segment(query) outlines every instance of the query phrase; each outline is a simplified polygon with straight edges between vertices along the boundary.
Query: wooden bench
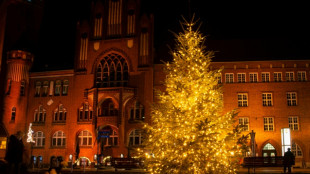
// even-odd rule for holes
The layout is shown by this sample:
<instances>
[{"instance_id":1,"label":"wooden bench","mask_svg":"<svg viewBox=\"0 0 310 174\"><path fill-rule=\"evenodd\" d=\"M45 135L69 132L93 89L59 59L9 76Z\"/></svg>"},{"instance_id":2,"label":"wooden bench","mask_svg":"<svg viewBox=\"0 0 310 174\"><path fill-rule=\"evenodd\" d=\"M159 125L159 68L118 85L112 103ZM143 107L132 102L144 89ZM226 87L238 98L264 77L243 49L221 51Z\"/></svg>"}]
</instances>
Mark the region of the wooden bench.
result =
<instances>
[{"instance_id":1,"label":"wooden bench","mask_svg":"<svg viewBox=\"0 0 310 174\"><path fill-rule=\"evenodd\" d=\"M116 172L118 168L119 169L123 169L128 170L135 168L141 168L141 163L139 159L133 158L112 158L111 161L112 165L115 169Z\"/></svg>"},{"instance_id":2,"label":"wooden bench","mask_svg":"<svg viewBox=\"0 0 310 174\"><path fill-rule=\"evenodd\" d=\"M282 156L278 156L276 157L246 157L244 158L242 166L248 168L248 173L250 173L250 168L253 168L255 172L255 168L262 167L283 167L283 158Z\"/></svg>"}]
</instances>

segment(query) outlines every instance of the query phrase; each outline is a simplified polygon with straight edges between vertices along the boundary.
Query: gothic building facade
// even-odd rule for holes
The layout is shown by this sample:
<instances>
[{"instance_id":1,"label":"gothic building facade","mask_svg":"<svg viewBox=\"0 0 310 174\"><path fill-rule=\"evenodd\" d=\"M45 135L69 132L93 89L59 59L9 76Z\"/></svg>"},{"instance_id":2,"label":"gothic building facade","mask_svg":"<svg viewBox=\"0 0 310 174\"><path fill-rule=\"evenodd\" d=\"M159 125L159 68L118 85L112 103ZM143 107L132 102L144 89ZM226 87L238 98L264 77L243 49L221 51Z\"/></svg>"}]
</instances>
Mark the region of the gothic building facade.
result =
<instances>
[{"instance_id":1,"label":"gothic building facade","mask_svg":"<svg viewBox=\"0 0 310 174\"><path fill-rule=\"evenodd\" d=\"M14 134L18 131L27 132L31 122L34 141L32 146L24 141L28 150L32 149L32 155L47 164L53 156L60 156L67 161L74 161L76 154L90 162L97 162L99 155L117 157L134 156L134 148L141 147L143 140L143 122L151 123L150 114L151 110L150 106L154 101L154 89L164 90L163 82L165 78L163 70L163 65L153 64L153 24L153 16L140 12L140 0L101 0L92 2L90 19L77 23L76 49L73 69L52 71L30 72L34 57L31 53L19 50L7 51L6 70L1 120L7 136ZM309 139L310 113L308 109L310 105L310 94L309 89L310 69L308 60L290 61L279 61L217 62L212 62L211 69L223 68L222 77L219 82L223 87L224 110L229 111L236 108L239 112L237 122L245 126L243 134L248 134L253 130L256 134L255 152L257 156L282 156L281 128L291 128L292 150L297 158L296 165L303 166L310 166L310 143ZM0 149L3 158L6 146L6 138L2 138Z\"/></svg>"}]
</instances>

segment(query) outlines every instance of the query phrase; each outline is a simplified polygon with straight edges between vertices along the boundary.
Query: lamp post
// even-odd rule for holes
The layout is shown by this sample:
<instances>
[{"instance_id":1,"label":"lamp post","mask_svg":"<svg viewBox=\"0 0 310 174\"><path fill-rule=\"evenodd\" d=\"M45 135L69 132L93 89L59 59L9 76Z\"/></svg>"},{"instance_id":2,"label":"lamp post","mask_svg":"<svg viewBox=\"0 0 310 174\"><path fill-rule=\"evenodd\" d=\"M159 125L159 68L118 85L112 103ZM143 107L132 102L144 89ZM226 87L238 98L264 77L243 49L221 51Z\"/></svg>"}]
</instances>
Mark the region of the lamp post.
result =
<instances>
[{"instance_id":1,"label":"lamp post","mask_svg":"<svg viewBox=\"0 0 310 174\"><path fill-rule=\"evenodd\" d=\"M254 154L256 154L255 151L255 135L256 133L252 130L253 131L249 133L251 138L251 143L252 157L253 157L257 156Z\"/></svg>"}]
</instances>

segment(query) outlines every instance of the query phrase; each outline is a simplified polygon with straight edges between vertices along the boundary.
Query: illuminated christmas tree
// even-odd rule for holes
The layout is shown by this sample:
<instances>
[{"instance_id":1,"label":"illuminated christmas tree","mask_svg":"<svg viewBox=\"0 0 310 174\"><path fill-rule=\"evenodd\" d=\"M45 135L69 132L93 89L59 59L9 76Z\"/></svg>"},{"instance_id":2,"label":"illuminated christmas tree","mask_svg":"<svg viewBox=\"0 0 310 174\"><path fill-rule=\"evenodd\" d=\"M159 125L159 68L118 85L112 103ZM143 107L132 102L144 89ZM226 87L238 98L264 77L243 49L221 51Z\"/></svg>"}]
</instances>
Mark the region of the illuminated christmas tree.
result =
<instances>
[{"instance_id":1,"label":"illuminated christmas tree","mask_svg":"<svg viewBox=\"0 0 310 174\"><path fill-rule=\"evenodd\" d=\"M147 151L145 154L145 163L148 169L152 173L187 173L185 174L198 173L236 173L239 163L241 152L240 130L238 126L234 124L235 112L223 113L222 91L218 83L218 79L221 75L221 70L211 70L209 65L214 52L205 50L204 43L205 39L199 31L193 29L195 22L185 22L183 32L176 35L176 49L172 51L173 59L173 63L166 63L166 78L165 80L166 92L158 92L158 97L159 101L153 106L152 117L152 125L146 125L147 135L145 143Z\"/></svg>"}]
</instances>

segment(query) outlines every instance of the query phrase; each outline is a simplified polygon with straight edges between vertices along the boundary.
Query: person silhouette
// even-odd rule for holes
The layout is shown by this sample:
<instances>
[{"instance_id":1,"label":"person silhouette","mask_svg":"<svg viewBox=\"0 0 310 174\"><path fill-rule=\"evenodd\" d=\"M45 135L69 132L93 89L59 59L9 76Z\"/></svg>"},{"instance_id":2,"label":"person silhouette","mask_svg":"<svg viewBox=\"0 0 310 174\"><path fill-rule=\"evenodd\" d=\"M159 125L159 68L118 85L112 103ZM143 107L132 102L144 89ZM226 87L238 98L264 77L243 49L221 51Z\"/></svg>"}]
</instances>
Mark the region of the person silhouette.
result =
<instances>
[{"instance_id":1,"label":"person silhouette","mask_svg":"<svg viewBox=\"0 0 310 174\"><path fill-rule=\"evenodd\" d=\"M9 166L9 170L13 173L19 174L21 172L20 169L22 164L23 158L24 145L22 141L22 139L24 135L21 131L18 131L16 135L11 135L9 138L7 150L5 157L5 160L8 162Z\"/></svg>"},{"instance_id":2,"label":"person silhouette","mask_svg":"<svg viewBox=\"0 0 310 174\"><path fill-rule=\"evenodd\" d=\"M287 152L285 152L284 157L283 163L284 167L284 173L286 173L286 168L288 168L288 173L291 173L291 166L295 164L295 158L293 153L292 153L290 148L289 147Z\"/></svg>"}]
</instances>

